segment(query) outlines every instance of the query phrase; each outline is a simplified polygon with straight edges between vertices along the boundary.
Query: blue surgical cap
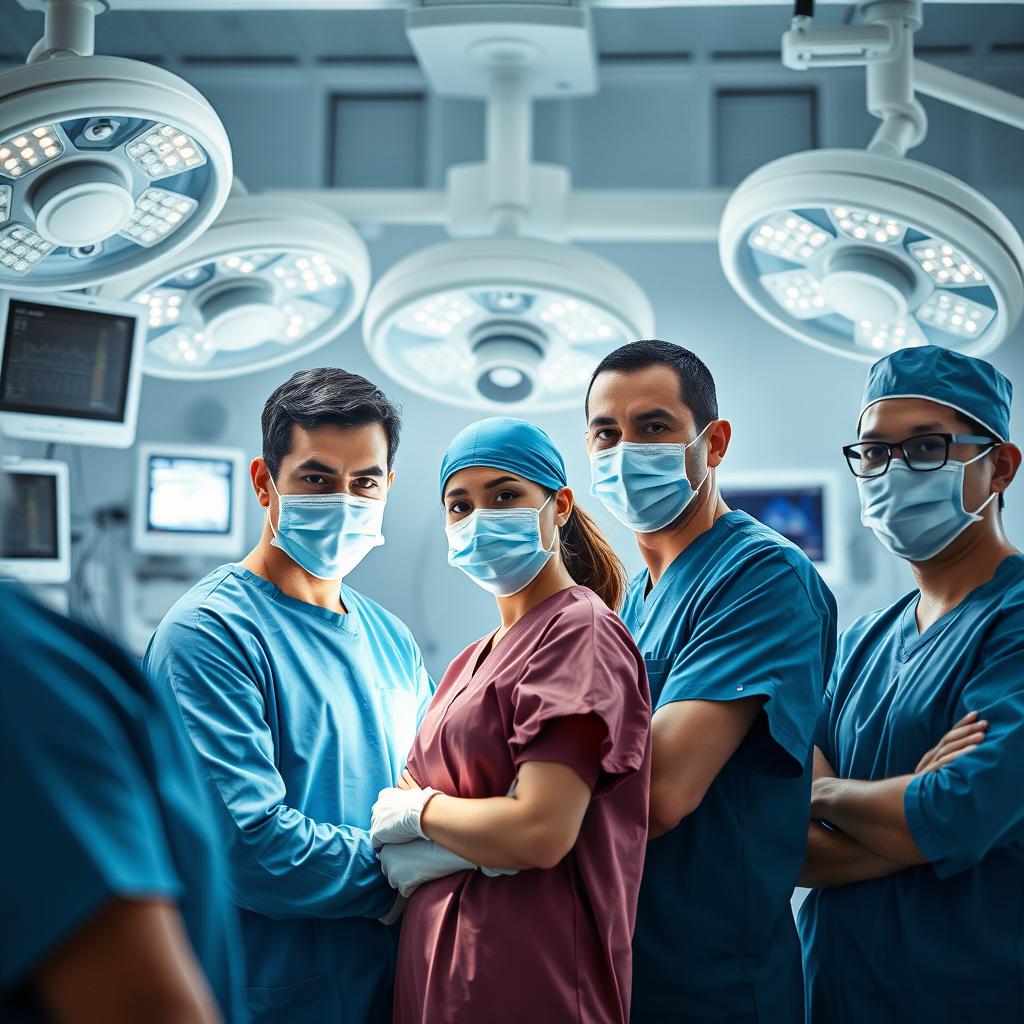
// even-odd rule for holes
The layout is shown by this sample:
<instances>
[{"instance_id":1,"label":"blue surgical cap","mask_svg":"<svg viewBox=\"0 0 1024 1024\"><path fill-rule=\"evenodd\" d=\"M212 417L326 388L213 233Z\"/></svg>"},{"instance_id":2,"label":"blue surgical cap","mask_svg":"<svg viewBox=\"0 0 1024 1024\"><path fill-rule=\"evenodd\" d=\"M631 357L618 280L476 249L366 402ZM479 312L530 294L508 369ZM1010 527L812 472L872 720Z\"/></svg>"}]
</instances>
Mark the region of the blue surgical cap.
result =
<instances>
[{"instance_id":1,"label":"blue surgical cap","mask_svg":"<svg viewBox=\"0 0 1024 1024\"><path fill-rule=\"evenodd\" d=\"M866 410L875 403L890 398L922 398L947 406L976 421L1002 442L1008 441L1012 388L1011 382L988 362L934 345L928 345L898 350L873 364L867 377L858 427Z\"/></svg>"},{"instance_id":2,"label":"blue surgical cap","mask_svg":"<svg viewBox=\"0 0 1024 1024\"><path fill-rule=\"evenodd\" d=\"M524 420L504 417L494 417L475 422L462 430L451 442L443 459L440 474L440 484L442 499L446 483L455 472L468 467L485 466L507 471L552 490L568 486L563 458L547 434L540 428Z\"/></svg>"}]
</instances>

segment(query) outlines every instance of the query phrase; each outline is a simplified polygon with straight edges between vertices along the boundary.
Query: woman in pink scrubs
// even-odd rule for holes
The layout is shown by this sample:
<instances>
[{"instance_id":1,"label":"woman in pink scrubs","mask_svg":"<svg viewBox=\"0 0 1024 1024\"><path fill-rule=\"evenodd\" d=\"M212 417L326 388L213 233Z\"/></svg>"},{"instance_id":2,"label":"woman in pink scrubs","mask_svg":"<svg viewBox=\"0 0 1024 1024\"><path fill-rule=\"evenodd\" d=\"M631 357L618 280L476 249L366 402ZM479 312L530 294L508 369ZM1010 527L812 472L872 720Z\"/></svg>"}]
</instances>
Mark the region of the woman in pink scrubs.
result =
<instances>
[{"instance_id":1,"label":"woman in pink scrubs","mask_svg":"<svg viewBox=\"0 0 1024 1024\"><path fill-rule=\"evenodd\" d=\"M473 424L454 439L444 459L440 483L448 523L449 561L496 595L502 626L458 655L441 681L409 757L405 788L385 790L374 809L372 835L393 886L412 895L403 920L395 996L395 1024L584 1022L588 1024L626 1024L630 1000L631 938L647 837L651 713L643 661L615 612L623 589L623 569L594 525L573 503L561 456L543 431L521 420L492 419Z\"/></svg>"}]
</instances>

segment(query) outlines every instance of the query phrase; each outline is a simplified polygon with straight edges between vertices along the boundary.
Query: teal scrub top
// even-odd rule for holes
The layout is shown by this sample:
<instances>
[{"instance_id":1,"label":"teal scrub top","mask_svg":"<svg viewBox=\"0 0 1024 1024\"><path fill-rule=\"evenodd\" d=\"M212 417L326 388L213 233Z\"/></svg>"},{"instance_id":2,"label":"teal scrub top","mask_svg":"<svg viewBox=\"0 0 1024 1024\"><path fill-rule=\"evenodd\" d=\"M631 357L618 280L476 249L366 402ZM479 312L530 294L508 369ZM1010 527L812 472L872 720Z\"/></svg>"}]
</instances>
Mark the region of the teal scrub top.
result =
<instances>
[{"instance_id":1,"label":"teal scrub top","mask_svg":"<svg viewBox=\"0 0 1024 1024\"><path fill-rule=\"evenodd\" d=\"M218 822L228 853L232 895L241 912L248 1008L255 1023L302 1024L320 1020L346 1024L389 1021L397 935L377 920L391 909L396 897L384 878L369 839L370 811L381 789L397 783L433 688L409 629L374 602L342 585L343 615L291 598L269 582L237 564L216 569L176 603L160 625L146 654L145 667L176 697L218 811Z\"/></svg>"},{"instance_id":2,"label":"teal scrub top","mask_svg":"<svg viewBox=\"0 0 1024 1024\"><path fill-rule=\"evenodd\" d=\"M150 682L120 649L85 626L43 607L15 584L0 583L0 616L5 642L0 678L0 771L8 829L0 846L0 876L3 880L0 920L0 1020L35 1021L47 1020L29 984L35 970L109 903L117 899L170 901L177 904L186 933L227 1024L243 1024L241 964L235 911L228 897L222 852L213 822L213 812L198 776L194 754L169 691Z\"/></svg>"},{"instance_id":3,"label":"teal scrub top","mask_svg":"<svg viewBox=\"0 0 1024 1024\"><path fill-rule=\"evenodd\" d=\"M905 813L913 838L930 863L910 867L886 878L813 891L800 910L800 928L805 957L809 1020L830 1024L974 1021L998 1024L1024 1021L1024 633L1024 556L1006 557L993 577L920 635L916 623L917 591L858 621L844 633L815 742L841 777L875 781L913 773L920 758L963 716L972 710L989 723L986 739L977 749L938 771L918 776L905 791Z\"/></svg>"},{"instance_id":4,"label":"teal scrub top","mask_svg":"<svg viewBox=\"0 0 1024 1024\"><path fill-rule=\"evenodd\" d=\"M649 576L643 571L631 584L622 615L646 661L654 709L683 700L727 701L755 696L765 698L764 712L713 782L697 809L667 834L650 842L640 895L634 945L633 1024L800 1023L804 1015L800 949L789 901L804 861L809 812L812 737L835 652L835 601L807 558L795 546L741 511L725 514L678 556L645 599Z\"/></svg>"}]
</instances>

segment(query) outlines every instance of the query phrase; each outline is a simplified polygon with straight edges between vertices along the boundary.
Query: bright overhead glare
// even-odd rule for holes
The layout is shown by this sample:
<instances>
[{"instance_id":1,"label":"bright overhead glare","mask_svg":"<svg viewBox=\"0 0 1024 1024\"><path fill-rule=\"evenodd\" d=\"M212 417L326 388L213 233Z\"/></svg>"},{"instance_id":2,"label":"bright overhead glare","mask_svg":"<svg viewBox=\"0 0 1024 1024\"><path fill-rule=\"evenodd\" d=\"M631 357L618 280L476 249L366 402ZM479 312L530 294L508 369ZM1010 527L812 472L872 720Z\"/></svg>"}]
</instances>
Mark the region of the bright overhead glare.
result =
<instances>
[{"instance_id":1,"label":"bright overhead glare","mask_svg":"<svg viewBox=\"0 0 1024 1024\"><path fill-rule=\"evenodd\" d=\"M0 287L16 281L19 290L52 291L87 287L138 269L185 246L202 233L222 208L232 184L230 143L218 116L200 93L172 73L139 61L103 56L64 56L32 63L0 75L0 219L45 240L50 247L43 258L20 268L0 259Z\"/></svg>"},{"instance_id":2,"label":"bright overhead glare","mask_svg":"<svg viewBox=\"0 0 1024 1024\"><path fill-rule=\"evenodd\" d=\"M239 196L231 198L214 224L188 248L141 271L106 285L102 292L149 306L149 326L144 371L150 375L175 379L210 379L237 376L295 359L331 341L349 326L361 311L370 282L369 258L364 243L350 224L321 207L298 201ZM159 217L182 212L160 199Z\"/></svg>"},{"instance_id":3,"label":"bright overhead glare","mask_svg":"<svg viewBox=\"0 0 1024 1024\"><path fill-rule=\"evenodd\" d=\"M1024 303L1024 245L1012 224L989 200L949 174L913 161L854 150L819 150L781 158L752 173L733 193L722 217L719 241L723 270L735 290L763 319L804 342L847 357L868 361L902 346L934 343L978 356L997 347L1018 322Z\"/></svg>"},{"instance_id":4,"label":"bright overhead glare","mask_svg":"<svg viewBox=\"0 0 1024 1024\"><path fill-rule=\"evenodd\" d=\"M619 268L587 252L549 242L520 238L487 238L445 242L418 252L395 265L377 282L368 300L363 322L366 345L380 368L409 389L449 404L473 408L511 410L564 408L580 400L594 367L614 347L654 334L653 313L641 288Z\"/></svg>"}]
</instances>

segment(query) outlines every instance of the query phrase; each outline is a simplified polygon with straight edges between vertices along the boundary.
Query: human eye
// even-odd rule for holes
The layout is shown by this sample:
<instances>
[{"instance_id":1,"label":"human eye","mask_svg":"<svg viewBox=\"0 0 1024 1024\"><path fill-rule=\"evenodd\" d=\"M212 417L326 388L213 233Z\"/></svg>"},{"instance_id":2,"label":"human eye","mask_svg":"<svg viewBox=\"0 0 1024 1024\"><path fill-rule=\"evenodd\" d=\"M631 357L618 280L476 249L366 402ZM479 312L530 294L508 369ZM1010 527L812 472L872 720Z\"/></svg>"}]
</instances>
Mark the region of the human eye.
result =
<instances>
[{"instance_id":1,"label":"human eye","mask_svg":"<svg viewBox=\"0 0 1024 1024\"><path fill-rule=\"evenodd\" d=\"M370 477L357 478L353 483L353 487L358 490L371 490L376 489L379 485L377 479Z\"/></svg>"},{"instance_id":2,"label":"human eye","mask_svg":"<svg viewBox=\"0 0 1024 1024\"><path fill-rule=\"evenodd\" d=\"M667 427L663 424L656 422L652 422L644 425L642 429L642 433L657 435L666 431Z\"/></svg>"},{"instance_id":3,"label":"human eye","mask_svg":"<svg viewBox=\"0 0 1024 1024\"><path fill-rule=\"evenodd\" d=\"M309 474L302 478L304 482L314 487L322 487L327 485L328 481L325 477L319 474Z\"/></svg>"},{"instance_id":4,"label":"human eye","mask_svg":"<svg viewBox=\"0 0 1024 1024\"><path fill-rule=\"evenodd\" d=\"M471 510L468 502L459 500L454 502L449 507L447 512L451 515L462 515L467 513Z\"/></svg>"},{"instance_id":5,"label":"human eye","mask_svg":"<svg viewBox=\"0 0 1024 1024\"><path fill-rule=\"evenodd\" d=\"M497 504L503 504L515 500L520 496L517 492L510 490L503 490L494 496L494 502Z\"/></svg>"}]
</instances>

